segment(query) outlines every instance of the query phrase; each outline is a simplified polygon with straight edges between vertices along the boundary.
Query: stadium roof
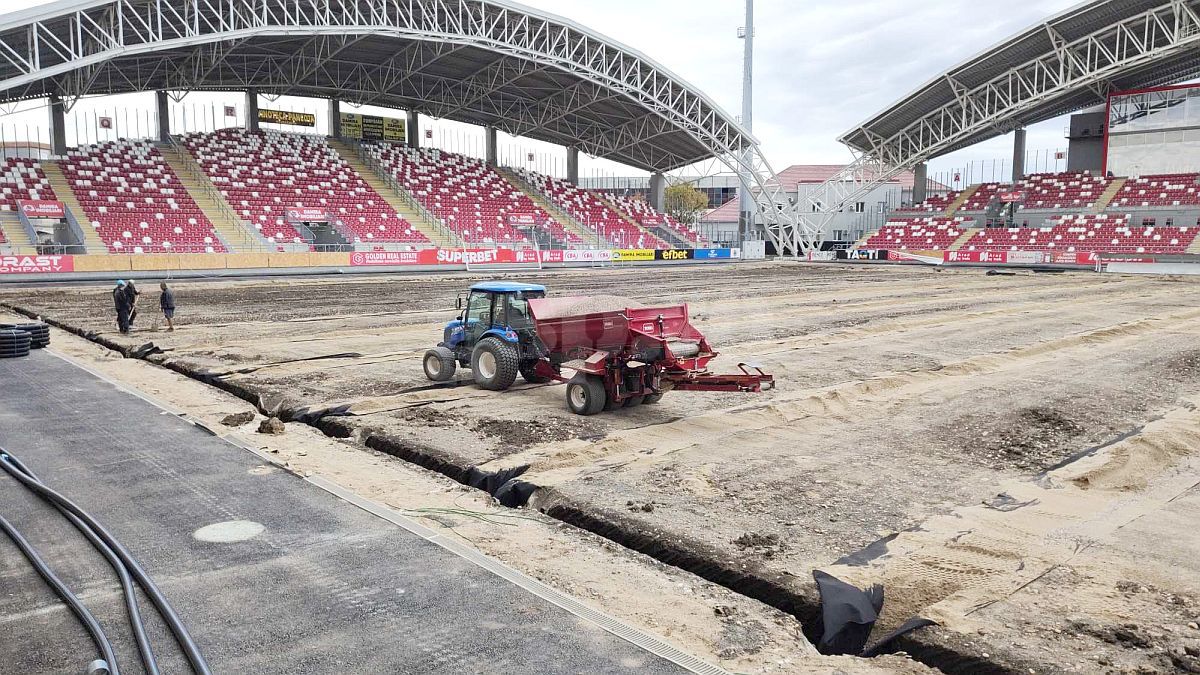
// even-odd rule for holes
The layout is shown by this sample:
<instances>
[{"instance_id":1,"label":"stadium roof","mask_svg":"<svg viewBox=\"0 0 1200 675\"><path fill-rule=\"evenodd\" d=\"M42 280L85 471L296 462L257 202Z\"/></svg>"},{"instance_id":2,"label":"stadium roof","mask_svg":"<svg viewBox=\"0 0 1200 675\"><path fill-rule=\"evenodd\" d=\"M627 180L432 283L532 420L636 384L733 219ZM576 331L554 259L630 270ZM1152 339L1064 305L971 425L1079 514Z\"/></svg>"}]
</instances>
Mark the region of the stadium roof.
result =
<instances>
[{"instance_id":1,"label":"stadium roof","mask_svg":"<svg viewBox=\"0 0 1200 675\"><path fill-rule=\"evenodd\" d=\"M494 127L511 134L578 148L586 153L644 169L666 171L758 144L750 134L703 93L639 52L569 20L504 0L344 0L337 2L297 2L293 0L64 0L0 16L0 102L57 95L71 102L79 96L157 90L258 90L261 94L321 97L421 112L429 116Z\"/></svg>"},{"instance_id":2,"label":"stadium roof","mask_svg":"<svg viewBox=\"0 0 1200 675\"><path fill-rule=\"evenodd\" d=\"M1200 0L1094 0L1079 5L1039 23L935 77L903 99L844 134L839 140L859 152L872 154L887 166L908 166L1004 134L1019 128L1104 102L1109 92L1178 82L1200 76Z\"/></svg>"}]
</instances>

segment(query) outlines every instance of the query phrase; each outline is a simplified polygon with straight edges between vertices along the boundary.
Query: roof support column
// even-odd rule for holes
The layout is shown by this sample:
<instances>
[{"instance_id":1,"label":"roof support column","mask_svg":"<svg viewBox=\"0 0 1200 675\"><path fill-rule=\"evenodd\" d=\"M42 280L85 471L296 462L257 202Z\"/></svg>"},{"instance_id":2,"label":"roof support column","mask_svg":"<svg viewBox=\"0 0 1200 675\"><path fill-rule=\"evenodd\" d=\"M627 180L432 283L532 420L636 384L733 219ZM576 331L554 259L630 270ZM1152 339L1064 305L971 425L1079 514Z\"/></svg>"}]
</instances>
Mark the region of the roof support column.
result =
<instances>
[{"instance_id":1,"label":"roof support column","mask_svg":"<svg viewBox=\"0 0 1200 675\"><path fill-rule=\"evenodd\" d=\"M574 185L579 185L579 150L575 147L567 147L567 180Z\"/></svg>"},{"instance_id":2,"label":"roof support column","mask_svg":"<svg viewBox=\"0 0 1200 675\"><path fill-rule=\"evenodd\" d=\"M329 133L332 138L341 138L342 136L340 101L334 97L329 100Z\"/></svg>"},{"instance_id":3,"label":"roof support column","mask_svg":"<svg viewBox=\"0 0 1200 675\"><path fill-rule=\"evenodd\" d=\"M649 185L649 197L648 201L651 207L656 211L660 213L665 212L665 175L661 172L656 172L651 175Z\"/></svg>"},{"instance_id":4,"label":"roof support column","mask_svg":"<svg viewBox=\"0 0 1200 675\"><path fill-rule=\"evenodd\" d=\"M259 120L258 89L248 89L246 92L246 128L251 131L259 132Z\"/></svg>"},{"instance_id":5,"label":"roof support column","mask_svg":"<svg viewBox=\"0 0 1200 675\"><path fill-rule=\"evenodd\" d=\"M497 130L493 127L485 127L485 149L487 166L497 167L498 155L498 139Z\"/></svg>"},{"instance_id":6,"label":"roof support column","mask_svg":"<svg viewBox=\"0 0 1200 675\"><path fill-rule=\"evenodd\" d=\"M1025 178L1025 162L1026 152L1027 130L1023 128L1015 130L1014 137L1013 172L1012 179L1014 185Z\"/></svg>"},{"instance_id":7,"label":"roof support column","mask_svg":"<svg viewBox=\"0 0 1200 675\"><path fill-rule=\"evenodd\" d=\"M410 148L417 149L421 147L420 131L419 126L419 116L417 112L413 111L408 111L406 129L407 143Z\"/></svg>"},{"instance_id":8,"label":"roof support column","mask_svg":"<svg viewBox=\"0 0 1200 675\"><path fill-rule=\"evenodd\" d=\"M67 154L67 150L65 136L65 108L62 99L56 95L49 96L50 108L50 129L51 151L52 155L62 156Z\"/></svg>"},{"instance_id":9,"label":"roof support column","mask_svg":"<svg viewBox=\"0 0 1200 675\"><path fill-rule=\"evenodd\" d=\"M927 199L928 183L928 167L927 163L923 162L914 167L914 182L911 201L913 205L923 202Z\"/></svg>"},{"instance_id":10,"label":"roof support column","mask_svg":"<svg viewBox=\"0 0 1200 675\"><path fill-rule=\"evenodd\" d=\"M169 113L169 99L167 91L155 91L156 107L156 119L158 130L159 142L166 144L171 143L171 133Z\"/></svg>"}]
</instances>

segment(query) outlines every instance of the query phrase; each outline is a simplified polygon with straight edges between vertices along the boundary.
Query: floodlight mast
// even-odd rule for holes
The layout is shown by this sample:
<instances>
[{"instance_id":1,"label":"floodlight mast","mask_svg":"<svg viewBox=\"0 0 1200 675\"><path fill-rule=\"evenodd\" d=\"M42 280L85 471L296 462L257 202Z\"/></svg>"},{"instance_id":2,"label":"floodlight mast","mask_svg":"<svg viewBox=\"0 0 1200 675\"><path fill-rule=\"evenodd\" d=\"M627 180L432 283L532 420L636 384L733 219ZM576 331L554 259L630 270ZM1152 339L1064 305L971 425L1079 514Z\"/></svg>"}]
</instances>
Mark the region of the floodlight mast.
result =
<instances>
[{"instance_id":1,"label":"floodlight mast","mask_svg":"<svg viewBox=\"0 0 1200 675\"><path fill-rule=\"evenodd\" d=\"M745 24L738 34L744 41L744 64L741 123L749 133L753 133L753 81L754 29L754 0L746 0L746 13ZM739 241L744 241L749 238L755 223L756 201L751 192L749 170L754 164L752 151L746 147L740 177Z\"/></svg>"}]
</instances>

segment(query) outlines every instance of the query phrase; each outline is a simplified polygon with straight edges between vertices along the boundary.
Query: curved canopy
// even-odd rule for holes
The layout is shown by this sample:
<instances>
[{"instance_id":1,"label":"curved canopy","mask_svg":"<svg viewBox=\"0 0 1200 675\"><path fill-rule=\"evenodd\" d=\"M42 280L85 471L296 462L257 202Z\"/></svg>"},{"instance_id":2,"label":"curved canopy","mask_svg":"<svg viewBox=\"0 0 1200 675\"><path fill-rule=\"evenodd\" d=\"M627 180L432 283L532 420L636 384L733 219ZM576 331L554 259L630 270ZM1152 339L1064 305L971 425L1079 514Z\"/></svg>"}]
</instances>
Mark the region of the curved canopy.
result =
<instances>
[{"instance_id":1,"label":"curved canopy","mask_svg":"<svg viewBox=\"0 0 1200 675\"><path fill-rule=\"evenodd\" d=\"M1052 17L941 74L884 111L855 127L839 139L853 150L866 153L890 166L904 167L984 141L1019 128L1104 102L1109 92L1179 82L1200 75L1200 0L1092 0Z\"/></svg>"},{"instance_id":2,"label":"curved canopy","mask_svg":"<svg viewBox=\"0 0 1200 675\"><path fill-rule=\"evenodd\" d=\"M587 153L651 171L667 171L716 156L734 153L758 143L704 94L638 52L568 20L503 0L350 0L306 2L291 0L67 0L0 16L0 102L55 95L65 98L155 90L183 91L256 89L263 94L321 97L416 111L430 116L492 127L508 133L578 148Z\"/></svg>"}]
</instances>

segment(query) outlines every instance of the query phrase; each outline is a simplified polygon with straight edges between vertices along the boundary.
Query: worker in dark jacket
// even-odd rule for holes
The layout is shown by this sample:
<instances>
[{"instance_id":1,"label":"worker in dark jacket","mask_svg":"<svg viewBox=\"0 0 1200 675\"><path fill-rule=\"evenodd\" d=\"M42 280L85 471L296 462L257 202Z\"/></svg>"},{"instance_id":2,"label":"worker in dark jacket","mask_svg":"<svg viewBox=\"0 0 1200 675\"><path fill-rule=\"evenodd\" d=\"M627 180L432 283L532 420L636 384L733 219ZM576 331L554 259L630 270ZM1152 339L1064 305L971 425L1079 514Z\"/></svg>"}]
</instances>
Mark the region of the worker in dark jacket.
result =
<instances>
[{"instance_id":1,"label":"worker in dark jacket","mask_svg":"<svg viewBox=\"0 0 1200 675\"><path fill-rule=\"evenodd\" d=\"M175 299L173 293L165 282L161 282L160 285L161 292L160 297L160 308L167 322L169 332L174 332L173 319L175 312Z\"/></svg>"},{"instance_id":2,"label":"worker in dark jacket","mask_svg":"<svg viewBox=\"0 0 1200 675\"><path fill-rule=\"evenodd\" d=\"M131 279L125 282L124 289L128 299L129 307L128 324L131 329L138 314L137 304L140 293Z\"/></svg>"},{"instance_id":3,"label":"worker in dark jacket","mask_svg":"<svg viewBox=\"0 0 1200 675\"><path fill-rule=\"evenodd\" d=\"M113 297L119 330L121 334L128 334L130 330L130 325L129 321L131 306L128 293L126 291L126 282L122 280L118 280L112 293Z\"/></svg>"}]
</instances>

